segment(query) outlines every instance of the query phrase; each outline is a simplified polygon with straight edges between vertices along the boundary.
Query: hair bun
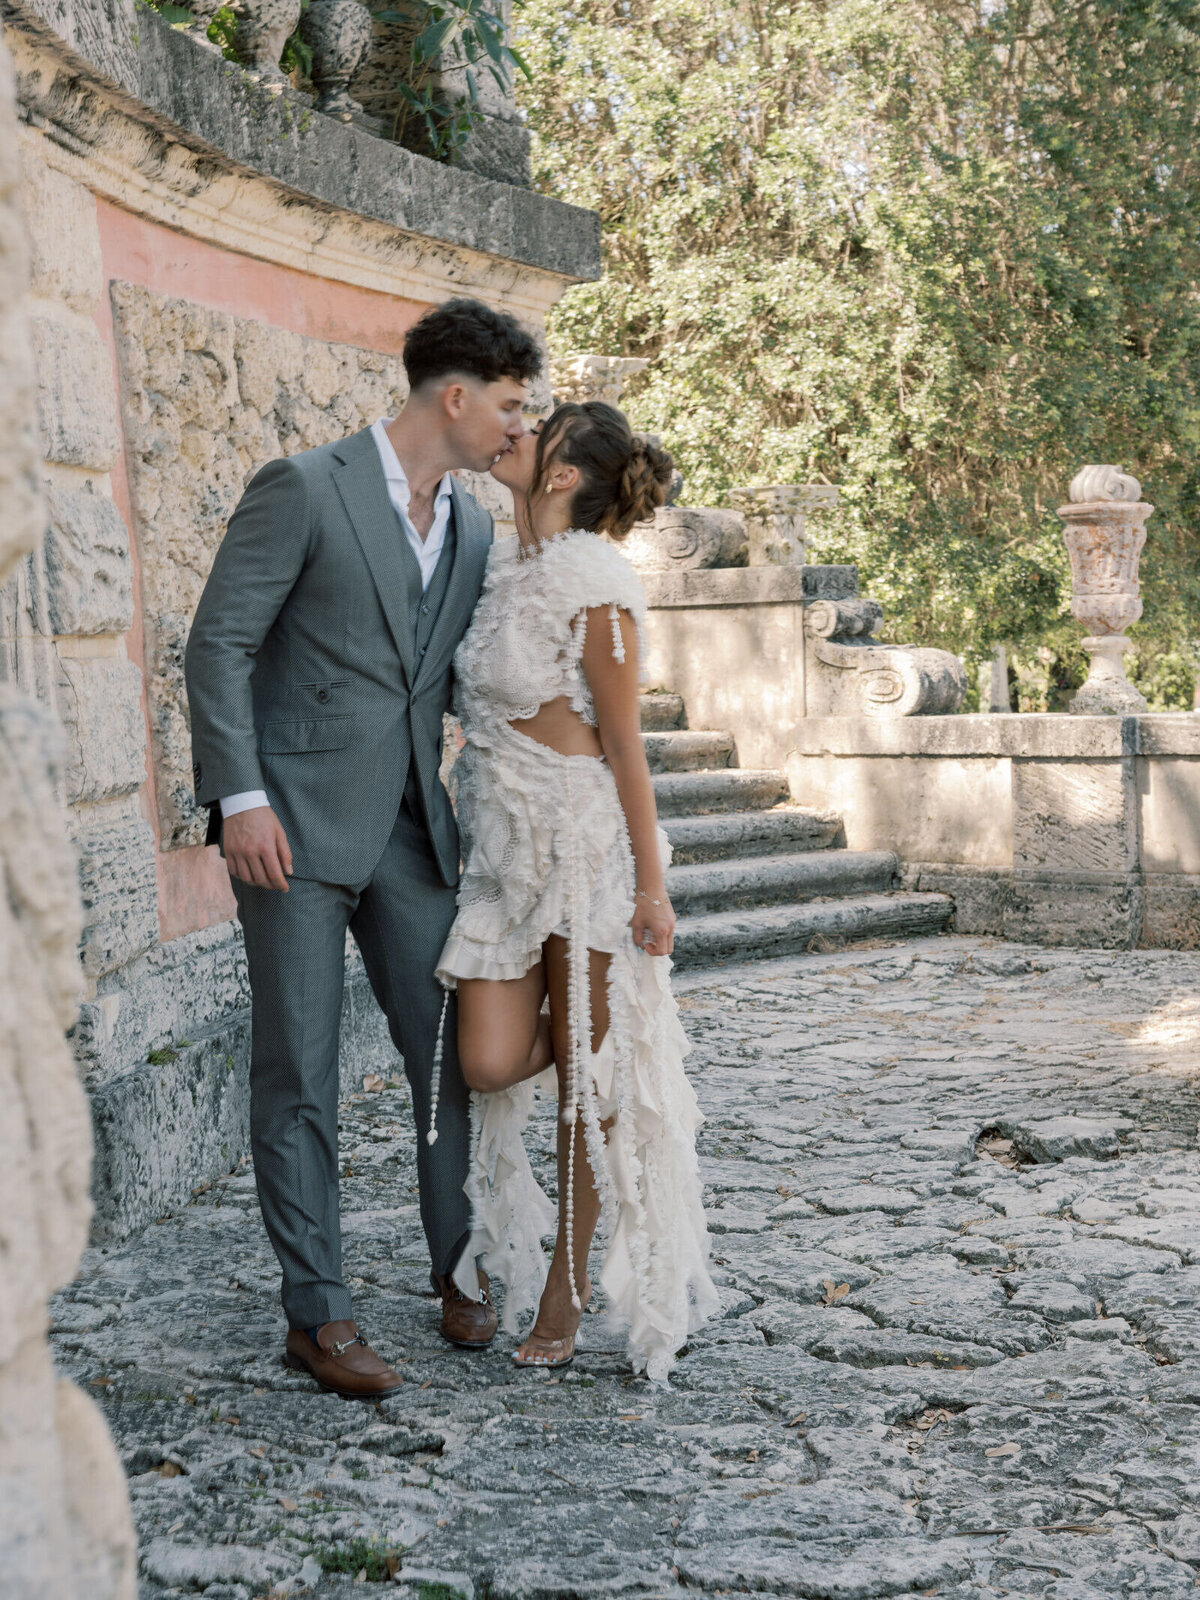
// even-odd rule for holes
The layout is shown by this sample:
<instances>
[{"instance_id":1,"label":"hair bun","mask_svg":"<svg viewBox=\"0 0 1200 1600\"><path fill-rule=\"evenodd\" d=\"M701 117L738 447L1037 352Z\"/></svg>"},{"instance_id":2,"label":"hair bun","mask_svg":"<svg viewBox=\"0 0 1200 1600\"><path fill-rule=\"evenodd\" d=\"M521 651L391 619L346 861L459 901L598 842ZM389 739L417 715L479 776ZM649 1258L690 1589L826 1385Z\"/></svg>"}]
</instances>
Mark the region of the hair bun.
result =
<instances>
[{"instance_id":1,"label":"hair bun","mask_svg":"<svg viewBox=\"0 0 1200 1600\"><path fill-rule=\"evenodd\" d=\"M674 468L672 457L653 438L634 434L631 448L622 471L608 531L615 538L624 538L635 523L651 520L656 509L664 504Z\"/></svg>"}]
</instances>

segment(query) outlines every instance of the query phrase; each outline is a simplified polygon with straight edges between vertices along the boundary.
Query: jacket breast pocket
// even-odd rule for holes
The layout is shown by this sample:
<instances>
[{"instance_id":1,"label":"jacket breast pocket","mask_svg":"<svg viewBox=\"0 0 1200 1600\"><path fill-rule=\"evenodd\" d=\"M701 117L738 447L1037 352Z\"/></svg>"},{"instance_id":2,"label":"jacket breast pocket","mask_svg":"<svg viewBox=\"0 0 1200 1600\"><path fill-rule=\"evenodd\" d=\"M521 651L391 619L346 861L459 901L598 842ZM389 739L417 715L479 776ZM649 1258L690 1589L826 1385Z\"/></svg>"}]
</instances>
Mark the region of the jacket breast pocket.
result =
<instances>
[{"instance_id":1,"label":"jacket breast pocket","mask_svg":"<svg viewBox=\"0 0 1200 1600\"><path fill-rule=\"evenodd\" d=\"M260 751L264 754L275 754L331 751L344 748L349 742L353 718L349 716L335 716L269 722L264 725L260 739Z\"/></svg>"}]
</instances>

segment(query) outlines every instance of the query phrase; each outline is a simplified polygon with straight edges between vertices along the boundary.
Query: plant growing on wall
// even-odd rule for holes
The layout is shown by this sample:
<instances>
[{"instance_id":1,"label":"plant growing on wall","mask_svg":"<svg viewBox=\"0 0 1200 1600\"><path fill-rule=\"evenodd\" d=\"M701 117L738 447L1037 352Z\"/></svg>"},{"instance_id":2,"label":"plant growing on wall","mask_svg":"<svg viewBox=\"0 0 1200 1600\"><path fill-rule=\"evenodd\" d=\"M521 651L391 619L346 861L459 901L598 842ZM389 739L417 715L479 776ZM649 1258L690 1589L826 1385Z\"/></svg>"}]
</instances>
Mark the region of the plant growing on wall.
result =
<instances>
[{"instance_id":1,"label":"plant growing on wall","mask_svg":"<svg viewBox=\"0 0 1200 1600\"><path fill-rule=\"evenodd\" d=\"M811 528L819 559L856 561L897 635L983 658L1000 641L1031 663L1046 646L1052 699L1064 666L1081 668L1057 507L1083 462L1115 462L1136 473L1156 507L1142 564L1145 619L1136 629L1139 675L1165 704L1192 703L1182 669L1200 629L1200 11L1198 0L682 0L526 0L520 36L537 83L526 103L539 188L601 213L605 277L567 293L551 319L554 347L651 359L627 393L638 423L662 433L682 466L691 503L719 504L733 484L830 481L841 486L842 510Z\"/></svg>"},{"instance_id":2,"label":"plant growing on wall","mask_svg":"<svg viewBox=\"0 0 1200 1600\"><path fill-rule=\"evenodd\" d=\"M413 31L409 69L401 83L391 137L401 144L419 143L427 153L439 159L451 158L470 138L483 115L480 99L480 73L488 75L505 96L511 92L516 72L532 79L526 60L508 36L503 16L492 0L415 0L400 10L390 5L373 13L379 21L395 23ZM452 81L461 76L463 91L457 94L447 83L447 67ZM512 0L515 9L523 5L525 0Z\"/></svg>"}]
</instances>

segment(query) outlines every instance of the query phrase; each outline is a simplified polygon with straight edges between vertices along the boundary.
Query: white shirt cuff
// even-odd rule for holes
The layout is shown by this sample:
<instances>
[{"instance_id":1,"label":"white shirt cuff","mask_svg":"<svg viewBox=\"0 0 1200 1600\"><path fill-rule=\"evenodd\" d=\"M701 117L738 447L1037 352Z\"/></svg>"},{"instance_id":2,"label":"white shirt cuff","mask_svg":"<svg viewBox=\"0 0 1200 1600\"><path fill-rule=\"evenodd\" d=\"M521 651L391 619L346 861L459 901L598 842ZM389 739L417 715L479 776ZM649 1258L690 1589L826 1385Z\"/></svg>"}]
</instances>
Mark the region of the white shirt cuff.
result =
<instances>
[{"instance_id":1,"label":"white shirt cuff","mask_svg":"<svg viewBox=\"0 0 1200 1600\"><path fill-rule=\"evenodd\" d=\"M228 798L221 798L219 802L223 819L227 819L238 813L249 809L269 806L269 799L263 790L241 792Z\"/></svg>"}]
</instances>

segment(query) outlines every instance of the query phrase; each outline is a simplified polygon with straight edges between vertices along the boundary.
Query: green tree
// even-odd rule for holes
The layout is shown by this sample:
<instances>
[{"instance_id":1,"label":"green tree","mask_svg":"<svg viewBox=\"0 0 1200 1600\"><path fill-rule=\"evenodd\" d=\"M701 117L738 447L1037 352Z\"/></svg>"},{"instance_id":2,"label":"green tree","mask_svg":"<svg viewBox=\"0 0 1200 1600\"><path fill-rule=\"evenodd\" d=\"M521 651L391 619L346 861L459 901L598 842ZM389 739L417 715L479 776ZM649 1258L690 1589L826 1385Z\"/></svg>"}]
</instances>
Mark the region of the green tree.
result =
<instances>
[{"instance_id":1,"label":"green tree","mask_svg":"<svg viewBox=\"0 0 1200 1600\"><path fill-rule=\"evenodd\" d=\"M884 602L894 634L979 656L1000 640L1029 655L1050 646L1062 689L1082 665L1056 506L1079 464L1110 460L1137 474L1156 507L1142 569L1147 618L1139 630L1139 671L1150 681L1159 655L1168 704L1184 698L1183 642L1200 632L1197 441L1200 436L1200 0L663 0L526 0L521 38L535 81L528 95L538 186L601 213L606 276L568 293L553 317L555 347L652 358L629 392L634 420L663 434L684 471L691 503L718 503L733 484L833 481L844 503L814 541L822 559L858 561L865 587Z\"/></svg>"}]
</instances>

